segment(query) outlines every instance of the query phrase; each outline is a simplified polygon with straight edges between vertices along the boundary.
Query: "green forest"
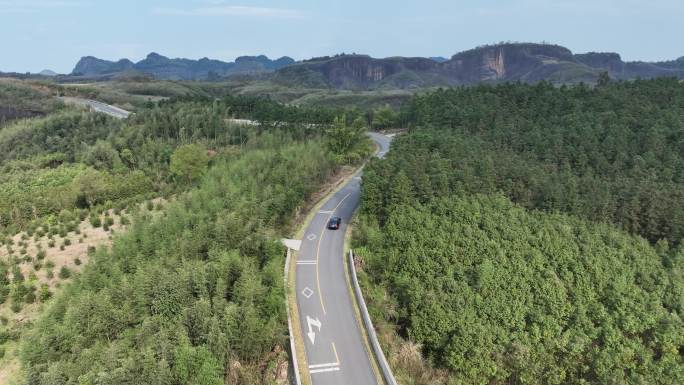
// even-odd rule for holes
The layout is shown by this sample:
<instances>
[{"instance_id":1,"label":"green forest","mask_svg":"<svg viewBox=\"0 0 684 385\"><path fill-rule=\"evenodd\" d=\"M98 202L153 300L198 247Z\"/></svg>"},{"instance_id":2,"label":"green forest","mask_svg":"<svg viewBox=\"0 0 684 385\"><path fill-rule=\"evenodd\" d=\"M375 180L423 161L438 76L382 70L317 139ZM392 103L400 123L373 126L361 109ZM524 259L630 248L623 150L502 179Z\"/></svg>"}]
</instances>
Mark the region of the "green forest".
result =
<instances>
[{"instance_id":1,"label":"green forest","mask_svg":"<svg viewBox=\"0 0 684 385\"><path fill-rule=\"evenodd\" d=\"M287 143L281 136L278 148L246 150L242 155L220 160L203 179L199 187L169 207L159 220L134 220L138 225L115 241L112 253L100 250L78 281L63 292L25 340L22 359L28 369L29 384L223 384L225 376L235 376L233 383L270 383L275 381L275 368L259 370L260 364L271 365L284 360L275 348L284 346L287 336L282 270L285 251L269 233L286 228L293 212L332 171L334 165L316 140L306 144ZM235 362L242 363L241 370L235 370Z\"/></svg>"},{"instance_id":2,"label":"green forest","mask_svg":"<svg viewBox=\"0 0 684 385\"><path fill-rule=\"evenodd\" d=\"M384 331L395 330L399 336L382 340L401 384L681 384L684 380L684 167L684 85L673 79L600 84L596 87L510 84L441 90L415 97L395 118L410 130L396 138L386 159L372 161L364 172L362 209L354 239L355 252L364 270L362 278L375 321ZM417 346L428 364L406 363L406 346Z\"/></svg>"},{"instance_id":3,"label":"green forest","mask_svg":"<svg viewBox=\"0 0 684 385\"><path fill-rule=\"evenodd\" d=\"M287 363L286 341L287 335L283 280L284 250L278 240L292 231L292 220L313 195L344 166L354 166L370 155L372 147L360 112L337 109L287 107L263 98L227 97L223 99L186 98L150 103L125 120L65 108L40 118L17 120L0 129L0 241L9 253L8 261L0 261L0 304L10 300L16 314L26 305L40 302L46 305L37 320L17 325L3 317L0 332L0 360L5 353L5 342L16 341L27 384L275 384ZM61 236L63 251L74 231L77 239L79 218L108 231L114 223L109 211L128 213L120 219L131 227L115 235L111 246L88 250L89 262L76 277L65 267L59 273L60 278L74 280L60 288L40 287L36 276L44 262L51 278L54 264L43 261L45 253L39 244L37 256L27 255L27 244L47 235L50 249ZM168 204L154 204L152 199L167 198ZM236 118L251 119L254 123L236 122ZM11 238L21 232L19 244ZM31 274L21 273L27 263Z\"/></svg>"}]
</instances>

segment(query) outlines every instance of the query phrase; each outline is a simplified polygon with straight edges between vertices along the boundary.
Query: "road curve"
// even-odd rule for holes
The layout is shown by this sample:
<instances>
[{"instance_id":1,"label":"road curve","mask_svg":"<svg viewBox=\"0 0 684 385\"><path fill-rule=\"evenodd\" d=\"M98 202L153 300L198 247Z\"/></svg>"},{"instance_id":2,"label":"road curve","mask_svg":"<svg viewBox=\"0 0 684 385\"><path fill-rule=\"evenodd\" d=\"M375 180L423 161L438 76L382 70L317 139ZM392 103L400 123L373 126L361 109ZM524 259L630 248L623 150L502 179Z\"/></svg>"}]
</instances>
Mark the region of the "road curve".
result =
<instances>
[{"instance_id":1,"label":"road curve","mask_svg":"<svg viewBox=\"0 0 684 385\"><path fill-rule=\"evenodd\" d=\"M61 98L65 103L69 103L78 105L85 106L96 112L104 113L118 119L124 119L128 117L131 113L130 112L117 107L93 100L71 97L63 97Z\"/></svg>"},{"instance_id":2,"label":"road curve","mask_svg":"<svg viewBox=\"0 0 684 385\"><path fill-rule=\"evenodd\" d=\"M361 172L359 172L345 185L324 203L309 224L304 234L296 262L296 295L301 329L305 344L306 357L313 385L376 385L378 382L365 346L361 329L356 317L345 273L344 252L344 240L347 226L360 202ZM391 138L380 134L371 133L371 138L380 146L377 156L383 157L389 149ZM327 230L327 221L334 216L342 218L342 224L339 230Z\"/></svg>"}]
</instances>

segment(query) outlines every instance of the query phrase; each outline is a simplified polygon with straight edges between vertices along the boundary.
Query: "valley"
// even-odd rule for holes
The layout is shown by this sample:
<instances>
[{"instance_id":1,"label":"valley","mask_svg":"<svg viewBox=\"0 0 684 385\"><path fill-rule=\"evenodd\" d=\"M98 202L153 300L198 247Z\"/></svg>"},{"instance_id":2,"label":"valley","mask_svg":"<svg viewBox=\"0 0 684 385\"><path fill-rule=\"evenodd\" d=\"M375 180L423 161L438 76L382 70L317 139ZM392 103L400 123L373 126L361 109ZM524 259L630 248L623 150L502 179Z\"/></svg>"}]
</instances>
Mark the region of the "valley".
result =
<instances>
[{"instance_id":1,"label":"valley","mask_svg":"<svg viewBox=\"0 0 684 385\"><path fill-rule=\"evenodd\" d=\"M239 4L228 0L107 2L30 0L0 2L0 34L4 37L0 73L0 385L684 385L684 57L678 37L684 5L676 1L543 1L303 2L266 0Z\"/></svg>"}]
</instances>

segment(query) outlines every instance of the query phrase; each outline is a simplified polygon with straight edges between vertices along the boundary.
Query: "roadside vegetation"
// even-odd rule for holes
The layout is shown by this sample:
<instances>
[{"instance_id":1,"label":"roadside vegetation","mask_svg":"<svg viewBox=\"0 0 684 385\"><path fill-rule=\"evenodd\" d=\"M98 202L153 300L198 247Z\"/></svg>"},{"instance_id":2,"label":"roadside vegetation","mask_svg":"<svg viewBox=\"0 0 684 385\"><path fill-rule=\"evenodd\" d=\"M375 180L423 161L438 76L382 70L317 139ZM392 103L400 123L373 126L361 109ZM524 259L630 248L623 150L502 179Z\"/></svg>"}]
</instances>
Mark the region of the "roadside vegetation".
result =
<instances>
[{"instance_id":1,"label":"roadside vegetation","mask_svg":"<svg viewBox=\"0 0 684 385\"><path fill-rule=\"evenodd\" d=\"M63 104L56 98L45 84L38 82L29 82L8 78L0 78L0 128L9 122L18 119L45 115L63 108Z\"/></svg>"},{"instance_id":2,"label":"roadside vegetation","mask_svg":"<svg viewBox=\"0 0 684 385\"><path fill-rule=\"evenodd\" d=\"M684 87L677 80L659 80L556 88L544 83L532 86L519 84L441 90L417 98L395 118L410 125L409 133L397 137L386 160L373 160L364 173L362 209L354 243L365 291L390 360L402 384L602 384L623 383L676 384L684 382L684 247L681 243L684 229L684 141Z\"/></svg>"},{"instance_id":3,"label":"roadside vegetation","mask_svg":"<svg viewBox=\"0 0 684 385\"><path fill-rule=\"evenodd\" d=\"M243 383L281 383L287 372L282 279L283 250L276 241L289 230L291 216L340 168L358 163L372 152L358 111L288 107L260 98L230 97L219 100L204 98L187 98L151 103L123 122L98 114L65 110L40 118L18 121L0 129L0 243L0 290L3 298L0 348L5 355L0 361L0 380L34 384L109 383L167 383L186 384ZM21 370L15 359L21 356Z\"/></svg>"}]
</instances>

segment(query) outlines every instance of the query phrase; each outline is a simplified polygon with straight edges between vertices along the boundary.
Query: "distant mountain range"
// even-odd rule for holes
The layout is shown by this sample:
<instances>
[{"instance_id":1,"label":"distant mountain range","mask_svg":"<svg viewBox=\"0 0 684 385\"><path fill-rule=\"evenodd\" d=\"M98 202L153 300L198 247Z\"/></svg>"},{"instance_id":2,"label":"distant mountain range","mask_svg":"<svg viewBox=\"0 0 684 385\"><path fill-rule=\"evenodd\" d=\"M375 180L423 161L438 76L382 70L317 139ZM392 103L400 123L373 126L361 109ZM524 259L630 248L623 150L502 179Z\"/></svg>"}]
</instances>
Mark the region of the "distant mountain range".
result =
<instances>
[{"instance_id":1,"label":"distant mountain range","mask_svg":"<svg viewBox=\"0 0 684 385\"><path fill-rule=\"evenodd\" d=\"M275 73L274 80L282 84L345 89L402 89L438 86L450 86L513 81L536 82L543 80L559 83L595 82L602 72L608 72L611 78L623 80L666 76L684 78L684 59L657 63L635 62L624 62L618 53L596 53L574 54L567 48L555 45L524 43L512 43L480 47L459 53L446 60L438 58L415 58L397 57L378 59L363 55L343 55L298 63L284 68Z\"/></svg>"},{"instance_id":2,"label":"distant mountain range","mask_svg":"<svg viewBox=\"0 0 684 385\"><path fill-rule=\"evenodd\" d=\"M150 75L158 79L173 80L200 80L215 79L232 75L254 74L271 72L295 63L294 59L287 57L282 57L276 60L272 60L265 56L245 56L239 57L233 62L226 62L204 58L198 60L184 59L171 59L156 53L150 53L146 58L134 64L130 59L122 59L116 62L100 59L90 56L81 58L72 72L71 76L84 77L111 77L118 74L135 73Z\"/></svg>"},{"instance_id":3,"label":"distant mountain range","mask_svg":"<svg viewBox=\"0 0 684 385\"><path fill-rule=\"evenodd\" d=\"M172 59L153 53L137 64L125 59L114 62L91 57L81 58L69 78L85 78L106 79L133 74L142 74L159 79L186 80L217 80L236 75L259 75L260 79L266 77L279 84L296 87L347 89L406 89L439 86L450 86L513 81L534 82L545 80L556 83L595 82L602 72L608 72L612 79L624 80L667 76L684 78L684 57L666 62L624 62L618 53L595 53L573 54L569 49L556 45L528 43L508 43L480 47L456 54L449 59L441 57L394 57L379 59L364 55L346 54L316 58L298 62L286 56L273 61L265 56L243 56L230 63L204 58L199 60L181 59Z\"/></svg>"}]
</instances>

